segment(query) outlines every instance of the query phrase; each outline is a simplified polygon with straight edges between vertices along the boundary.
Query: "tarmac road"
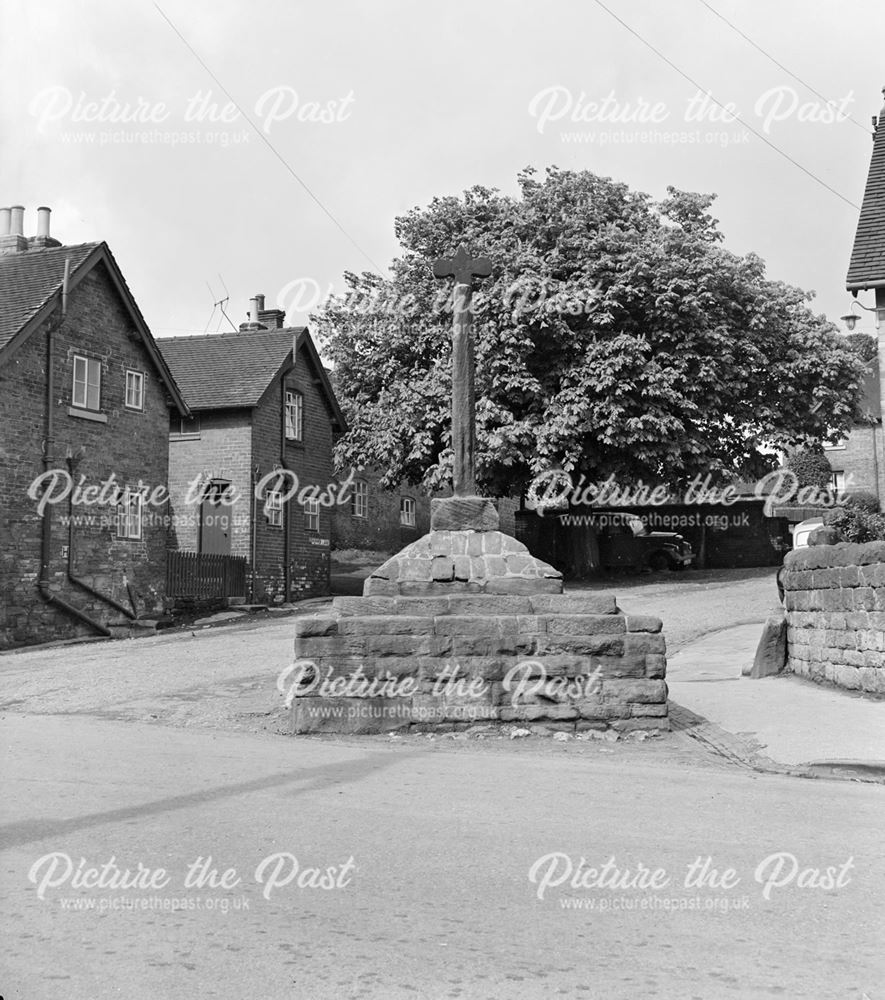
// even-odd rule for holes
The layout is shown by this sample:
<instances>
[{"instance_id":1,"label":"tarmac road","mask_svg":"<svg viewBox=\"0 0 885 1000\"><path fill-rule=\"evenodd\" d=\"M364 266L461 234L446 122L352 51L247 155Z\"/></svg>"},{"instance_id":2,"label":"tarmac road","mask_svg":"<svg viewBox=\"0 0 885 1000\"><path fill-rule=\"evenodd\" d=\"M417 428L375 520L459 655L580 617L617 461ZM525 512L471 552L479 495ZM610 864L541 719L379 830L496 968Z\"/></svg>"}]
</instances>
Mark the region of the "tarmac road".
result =
<instances>
[{"instance_id":1,"label":"tarmac road","mask_svg":"<svg viewBox=\"0 0 885 1000\"><path fill-rule=\"evenodd\" d=\"M230 997L385 1000L584 997L591 998L807 998L811 1000L878 1000L885 980L881 925L883 788L875 785L762 775L747 771L626 759L589 745L585 754L542 752L523 742L518 753L495 745L295 739L63 716L6 715L1 721L4 747L2 857L6 928L1 987L4 1000ZM142 870L140 887L74 888L79 859L109 880L117 869ZM709 856L717 870L735 869L724 887L684 888L687 866ZM229 886L184 888L184 877L199 857ZM604 867L601 887L571 889L560 880L571 870ZM831 888L812 886L829 867ZM324 876L331 888L310 888Z\"/></svg>"}]
</instances>

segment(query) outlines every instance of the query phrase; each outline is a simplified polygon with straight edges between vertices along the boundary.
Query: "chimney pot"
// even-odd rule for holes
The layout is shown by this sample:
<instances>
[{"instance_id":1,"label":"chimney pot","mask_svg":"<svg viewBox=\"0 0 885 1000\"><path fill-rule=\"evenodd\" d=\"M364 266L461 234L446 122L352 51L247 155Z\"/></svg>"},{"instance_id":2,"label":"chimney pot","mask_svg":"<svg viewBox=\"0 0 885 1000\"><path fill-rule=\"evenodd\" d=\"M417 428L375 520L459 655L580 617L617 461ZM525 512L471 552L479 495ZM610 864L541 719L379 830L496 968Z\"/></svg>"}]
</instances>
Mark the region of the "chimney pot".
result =
<instances>
[{"instance_id":1,"label":"chimney pot","mask_svg":"<svg viewBox=\"0 0 885 1000\"><path fill-rule=\"evenodd\" d=\"M239 332L259 331L267 329L260 318L259 300L264 296L253 296L250 300L250 305L247 322L239 324Z\"/></svg>"},{"instance_id":2,"label":"chimney pot","mask_svg":"<svg viewBox=\"0 0 885 1000\"><path fill-rule=\"evenodd\" d=\"M46 239L50 238L50 218L51 208L44 206L37 208L37 236Z\"/></svg>"},{"instance_id":3,"label":"chimney pot","mask_svg":"<svg viewBox=\"0 0 885 1000\"><path fill-rule=\"evenodd\" d=\"M20 205L11 206L11 235L16 235L23 236L24 207Z\"/></svg>"},{"instance_id":4,"label":"chimney pot","mask_svg":"<svg viewBox=\"0 0 885 1000\"><path fill-rule=\"evenodd\" d=\"M11 219L11 208L7 207L0 208L0 237L10 235Z\"/></svg>"},{"instance_id":5,"label":"chimney pot","mask_svg":"<svg viewBox=\"0 0 885 1000\"><path fill-rule=\"evenodd\" d=\"M258 312L265 310L265 294L257 294L254 298L258 305Z\"/></svg>"}]
</instances>

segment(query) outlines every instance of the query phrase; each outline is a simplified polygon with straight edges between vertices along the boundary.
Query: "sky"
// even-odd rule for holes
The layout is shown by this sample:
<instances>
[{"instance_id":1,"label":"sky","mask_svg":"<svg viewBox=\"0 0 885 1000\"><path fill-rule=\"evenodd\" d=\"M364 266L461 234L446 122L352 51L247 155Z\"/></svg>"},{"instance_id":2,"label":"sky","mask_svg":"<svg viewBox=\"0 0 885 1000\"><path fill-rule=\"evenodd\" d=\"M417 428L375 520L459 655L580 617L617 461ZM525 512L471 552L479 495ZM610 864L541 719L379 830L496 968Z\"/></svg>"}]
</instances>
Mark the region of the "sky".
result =
<instances>
[{"instance_id":1,"label":"sky","mask_svg":"<svg viewBox=\"0 0 885 1000\"><path fill-rule=\"evenodd\" d=\"M52 207L52 234L64 243L107 241L156 337L232 329L215 303L229 295L225 310L234 324L244 321L252 294L288 310L287 323L301 323L330 290L342 291L344 271L385 271L399 252L393 219L413 208L479 183L515 194L517 173L526 166L592 170L662 199L668 186L718 195L714 208L730 250L763 256L770 276L818 293L812 307L835 321L850 309L844 283L870 156L870 118L883 107L885 6L878 0L809 3L787 0L550 0L546 2L321 2L200 0L0 0L2 205L25 205L25 235L34 235L38 205ZM781 64L775 65L709 8L713 8ZM741 117L727 122L706 92ZM857 329L873 331L868 313Z\"/></svg>"}]
</instances>

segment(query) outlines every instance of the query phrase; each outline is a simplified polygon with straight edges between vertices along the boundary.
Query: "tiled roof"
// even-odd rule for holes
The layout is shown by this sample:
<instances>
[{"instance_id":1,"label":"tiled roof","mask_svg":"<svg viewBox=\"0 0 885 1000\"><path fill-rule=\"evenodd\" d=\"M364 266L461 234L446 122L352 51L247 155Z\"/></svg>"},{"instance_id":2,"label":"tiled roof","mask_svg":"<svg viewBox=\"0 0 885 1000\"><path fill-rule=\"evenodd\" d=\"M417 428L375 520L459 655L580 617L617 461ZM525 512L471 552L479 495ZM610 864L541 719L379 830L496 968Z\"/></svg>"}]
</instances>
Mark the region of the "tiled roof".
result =
<instances>
[{"instance_id":1,"label":"tiled roof","mask_svg":"<svg viewBox=\"0 0 885 1000\"><path fill-rule=\"evenodd\" d=\"M849 289L863 288L885 283L885 107L879 117L874 139L873 151L846 283Z\"/></svg>"},{"instance_id":2,"label":"tiled roof","mask_svg":"<svg viewBox=\"0 0 885 1000\"><path fill-rule=\"evenodd\" d=\"M0 349L6 346L12 339L61 287L64 274L65 258L71 258L71 274L102 244L96 243L30 250L16 253L0 254Z\"/></svg>"},{"instance_id":3,"label":"tiled roof","mask_svg":"<svg viewBox=\"0 0 885 1000\"><path fill-rule=\"evenodd\" d=\"M191 410L201 410L255 406L292 350L294 336L307 331L304 326L276 330L233 332L219 335L161 338L157 342Z\"/></svg>"}]
</instances>

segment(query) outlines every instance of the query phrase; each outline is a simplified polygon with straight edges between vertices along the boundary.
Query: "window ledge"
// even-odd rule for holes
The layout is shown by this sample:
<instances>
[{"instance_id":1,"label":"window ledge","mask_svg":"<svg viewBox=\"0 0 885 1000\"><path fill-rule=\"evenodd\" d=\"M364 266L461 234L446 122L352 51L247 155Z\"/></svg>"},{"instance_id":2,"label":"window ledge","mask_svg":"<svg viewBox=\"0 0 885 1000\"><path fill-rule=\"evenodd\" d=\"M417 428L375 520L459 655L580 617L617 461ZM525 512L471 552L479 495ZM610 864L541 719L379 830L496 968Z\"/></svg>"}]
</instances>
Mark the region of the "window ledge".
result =
<instances>
[{"instance_id":1,"label":"window ledge","mask_svg":"<svg viewBox=\"0 0 885 1000\"><path fill-rule=\"evenodd\" d=\"M67 409L67 414L73 417L103 423L108 423L108 418L107 414L69 406Z\"/></svg>"},{"instance_id":2,"label":"window ledge","mask_svg":"<svg viewBox=\"0 0 885 1000\"><path fill-rule=\"evenodd\" d=\"M176 441L199 440L201 436L200 433L180 433L170 432L170 441Z\"/></svg>"}]
</instances>

